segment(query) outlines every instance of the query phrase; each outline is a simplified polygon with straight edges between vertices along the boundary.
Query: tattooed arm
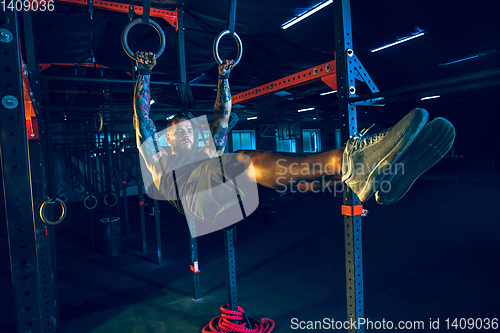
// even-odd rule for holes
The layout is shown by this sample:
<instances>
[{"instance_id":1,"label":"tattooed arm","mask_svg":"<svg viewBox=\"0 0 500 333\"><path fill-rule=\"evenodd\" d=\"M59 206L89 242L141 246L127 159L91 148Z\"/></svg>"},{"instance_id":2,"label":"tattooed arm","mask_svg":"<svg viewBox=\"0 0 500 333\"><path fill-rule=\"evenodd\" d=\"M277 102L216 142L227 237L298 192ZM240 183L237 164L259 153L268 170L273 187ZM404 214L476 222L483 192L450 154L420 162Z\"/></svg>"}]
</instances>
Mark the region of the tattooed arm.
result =
<instances>
[{"instance_id":1,"label":"tattooed arm","mask_svg":"<svg viewBox=\"0 0 500 333\"><path fill-rule=\"evenodd\" d=\"M209 142L201 151L206 153L211 158L219 156L223 154L226 145L228 133L228 125L232 106L231 95L229 84L229 80L228 80L230 71L234 68L234 60L224 60L223 64L218 66L219 76L217 90L217 95L214 107L214 121L211 127L213 142Z\"/></svg>"},{"instance_id":2,"label":"tattooed arm","mask_svg":"<svg viewBox=\"0 0 500 333\"><path fill-rule=\"evenodd\" d=\"M156 128L153 120L149 117L151 96L150 89L150 81L151 71L156 64L155 56L152 52L146 53L137 51L136 56L138 60L137 65L139 69L139 74L134 91L134 115L133 122L136 133L136 140L137 146L149 170L153 175L153 179L157 180L161 174L162 168L159 163L162 155L166 152L159 147L156 136Z\"/></svg>"}]
</instances>

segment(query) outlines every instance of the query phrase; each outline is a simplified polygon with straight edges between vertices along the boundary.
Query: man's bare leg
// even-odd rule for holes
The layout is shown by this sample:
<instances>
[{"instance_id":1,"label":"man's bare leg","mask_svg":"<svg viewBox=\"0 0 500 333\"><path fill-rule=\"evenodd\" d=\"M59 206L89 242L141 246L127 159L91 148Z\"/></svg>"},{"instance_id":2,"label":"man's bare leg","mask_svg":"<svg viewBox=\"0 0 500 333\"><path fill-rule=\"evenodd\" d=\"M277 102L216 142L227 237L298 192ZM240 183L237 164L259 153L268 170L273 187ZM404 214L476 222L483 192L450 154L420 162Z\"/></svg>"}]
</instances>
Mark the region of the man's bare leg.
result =
<instances>
[{"instance_id":1,"label":"man's bare leg","mask_svg":"<svg viewBox=\"0 0 500 333\"><path fill-rule=\"evenodd\" d=\"M232 163L235 171L243 166L249 166L251 161L252 167L243 169L257 183L281 191L297 189L301 191L315 191L319 188L332 185L340 179L364 202L381 189L385 193L378 193L376 202L389 204L396 202L403 196L420 174L429 168L442 158L450 148L454 140L455 134L453 126L448 121L441 119L431 122L417 144L413 144L428 120L428 112L422 109L414 109L395 125L387 130L367 136L365 129L348 140L346 147L318 154L295 154L260 151L238 151L237 163ZM396 190L391 191L393 184Z\"/></svg>"},{"instance_id":2,"label":"man's bare leg","mask_svg":"<svg viewBox=\"0 0 500 333\"><path fill-rule=\"evenodd\" d=\"M332 185L340 180L342 171L342 159L344 148L340 148L322 153L312 154L304 154L282 153L266 151L261 151L241 150L236 153L243 154L251 158L253 169L252 171L257 183L264 186L280 190L286 189L297 188L303 191L312 190L325 183Z\"/></svg>"}]
</instances>

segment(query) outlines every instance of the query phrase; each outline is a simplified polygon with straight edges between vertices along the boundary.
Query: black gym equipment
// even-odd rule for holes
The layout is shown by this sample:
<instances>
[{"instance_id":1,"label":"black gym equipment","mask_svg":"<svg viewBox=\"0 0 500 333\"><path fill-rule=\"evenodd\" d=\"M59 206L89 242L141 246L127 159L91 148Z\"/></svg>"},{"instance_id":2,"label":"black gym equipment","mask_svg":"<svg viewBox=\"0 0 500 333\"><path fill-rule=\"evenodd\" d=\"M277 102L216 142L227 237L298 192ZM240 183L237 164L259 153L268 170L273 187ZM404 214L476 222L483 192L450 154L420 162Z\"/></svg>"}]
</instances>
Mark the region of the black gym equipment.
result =
<instances>
[{"instance_id":1,"label":"black gym equipment","mask_svg":"<svg viewBox=\"0 0 500 333\"><path fill-rule=\"evenodd\" d=\"M55 306L56 297L55 282L55 271L55 256L53 256L53 226L43 223L38 210L47 197L47 190L44 186L44 178L42 146L39 139L28 139L27 135L23 94L24 90L19 40L18 22L18 13L14 11L0 11L1 33L0 52L3 56L2 65L2 79L4 83L0 87L0 98L2 102L0 116L0 131L11 134L0 136L1 160L5 199L6 218L10 253L12 281L16 310L15 323L19 330L41 332L42 328L56 331L57 317ZM23 18L25 24L31 25L31 16L27 14ZM33 51L32 45L27 43L28 50Z\"/></svg>"},{"instance_id":2,"label":"black gym equipment","mask_svg":"<svg viewBox=\"0 0 500 333\"><path fill-rule=\"evenodd\" d=\"M51 288L49 292L41 291L39 287L44 276L19 264L19 262L27 261L30 267L46 267L50 272L55 270L49 261L41 262L38 256L49 249L48 245L42 246L40 252L35 253L35 249L40 243L49 244L53 229L45 224L40 216L32 207L49 208L54 199L49 200L38 193L32 199L27 179L34 179L43 173L35 167L28 171L26 148L26 130L23 117L20 75L16 69L4 75L5 80L13 85L8 92L3 85L0 91L5 112L0 113L1 120L0 124L9 124L10 138L2 138L2 165L4 178L13 175L6 184L7 222L9 228L14 222L23 228L16 230L9 229L9 242L12 248L11 259L13 266L12 272L19 327L28 327L34 331L46 324L55 330L56 323L55 312L52 300L57 297ZM351 207L351 214L347 213L344 219L346 234L346 274L348 281L348 310L351 318L360 318L364 316L363 309L361 234L361 218L353 213L358 205L356 195L347 193L344 201L345 207ZM349 57L352 57L352 35L350 31L349 0L336 1L335 19L336 29L337 74L344 71L345 75L338 75L339 96L343 96L344 103L340 105L343 125L349 130L343 134L343 142L356 128L355 104L348 102L351 83ZM3 30L3 36L7 42L0 43L0 47L10 55L5 57L6 61L5 66L12 68L22 68L18 62L19 51L16 15L11 15L7 12L2 15ZM100 185L102 190L104 172L100 173L99 185L94 179L97 175L97 167L104 168L103 163L97 164L97 156L94 160L95 167L90 161L89 168L91 173L90 182L96 186ZM111 169L113 162L107 168L105 203L112 204L111 197L118 199L111 191ZM199 269L197 252L191 252L191 260L195 277L199 277ZM99 114L94 124L96 132L102 131L104 126L104 114ZM50 128L50 106L47 95L45 113L47 129ZM225 230L227 253L231 253L231 231ZM235 285L235 271L228 271L228 286ZM48 156L49 161L53 152L51 138L47 134ZM4 164L11 161L16 166L15 171L7 170ZM232 298L232 290L230 286L229 290L231 307L236 307L236 297ZM34 296L28 303L20 294L27 292ZM50 306L44 306L39 298L48 296ZM47 319L37 315L42 311L46 311L50 314ZM48 92L48 78L43 81L44 91ZM30 223L34 216L35 228L31 233ZM47 279L48 285L53 287L54 282L52 277ZM143 250L146 251L145 230L143 236ZM113 143L107 142L102 146L107 150ZM53 184L53 176L48 172L49 184ZM228 270L234 262L234 257L228 261ZM108 141L109 132L105 132L104 141ZM11 180L18 181L17 187L12 186ZM228 33L221 33L216 40L219 40ZM27 305L31 309L29 313L23 310ZM242 47L240 47L237 58L241 57ZM19 211L25 212L23 216L16 216ZM191 243L191 250L196 249L196 244ZM109 150L105 156L106 160L110 157ZM140 183L139 192L142 196L142 187ZM36 158L34 154L30 152L30 158ZM34 52L28 52L28 56L33 56ZM228 30L234 33L234 26ZM143 219L143 206L141 205Z\"/></svg>"}]
</instances>

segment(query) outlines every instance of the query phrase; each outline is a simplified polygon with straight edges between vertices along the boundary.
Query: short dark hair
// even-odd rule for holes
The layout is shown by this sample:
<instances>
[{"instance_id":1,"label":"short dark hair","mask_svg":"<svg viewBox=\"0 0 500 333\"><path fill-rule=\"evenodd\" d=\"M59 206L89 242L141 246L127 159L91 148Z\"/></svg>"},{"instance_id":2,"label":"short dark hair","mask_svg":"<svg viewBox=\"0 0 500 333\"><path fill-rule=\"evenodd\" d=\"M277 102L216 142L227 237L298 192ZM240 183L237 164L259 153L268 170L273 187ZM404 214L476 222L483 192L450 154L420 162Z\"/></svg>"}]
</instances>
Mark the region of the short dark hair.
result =
<instances>
[{"instance_id":1,"label":"short dark hair","mask_svg":"<svg viewBox=\"0 0 500 333\"><path fill-rule=\"evenodd\" d=\"M175 115L172 119L169 120L167 124L167 128L178 123L182 121L188 120L189 121L190 121L192 125L192 123L188 116L187 116L183 114L177 114L179 115Z\"/></svg>"}]
</instances>

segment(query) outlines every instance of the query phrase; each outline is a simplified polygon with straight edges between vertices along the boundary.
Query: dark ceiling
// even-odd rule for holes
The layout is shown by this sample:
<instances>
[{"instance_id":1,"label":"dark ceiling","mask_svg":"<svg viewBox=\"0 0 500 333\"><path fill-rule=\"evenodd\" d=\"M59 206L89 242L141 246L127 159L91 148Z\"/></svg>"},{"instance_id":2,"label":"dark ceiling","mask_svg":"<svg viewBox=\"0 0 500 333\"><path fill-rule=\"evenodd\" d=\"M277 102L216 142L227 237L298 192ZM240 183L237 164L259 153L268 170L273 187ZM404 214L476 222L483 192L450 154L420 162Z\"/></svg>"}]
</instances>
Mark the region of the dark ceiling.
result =
<instances>
[{"instance_id":1,"label":"dark ceiling","mask_svg":"<svg viewBox=\"0 0 500 333\"><path fill-rule=\"evenodd\" d=\"M491 115L498 101L500 46L500 2L496 0L383 0L379 1L351 0L353 50L382 92L471 74L469 78L460 83L455 80L449 80L438 87L391 94L385 100L386 107L364 107L367 122L380 117L381 112L386 112L388 122L399 113L384 110L408 109L416 106L443 109L443 105L448 106L443 113L451 118L460 107L477 105ZM232 73L230 82L233 94L321 64L334 59L333 4L290 28L282 31L281 24L322 1L318 0L238 0L235 29L243 41L244 49L242 60ZM58 77L99 78L126 80L133 78L125 72L132 70L133 62L121 48L120 37L123 28L129 21L127 14L96 9L91 21L87 7L56 2L54 12L33 12L35 63L73 63L90 62L94 52L96 63L110 67L102 72L96 69L67 66L52 66L40 72L42 76ZM212 46L215 35L227 28L229 1L187 0L183 1L165 0L152 2L152 8L175 10L176 6L183 6L184 14L187 79L193 83L192 90L195 104L190 106L194 114L210 114L215 96L216 64L212 54ZM50 102L56 118L64 112L69 119L92 115L96 108L113 106L116 121L131 121L133 84L71 81L51 79L48 84L51 91ZM335 120L336 114L336 95L319 96L331 89L320 81L289 90L289 98L273 95L249 102L234 108L240 117L258 116L260 121L283 120ZM179 79L177 35L175 29L163 20L155 19L162 26L167 38L167 46L154 71L152 80L176 83ZM154 120L164 119L165 115L179 110L179 98L175 85L152 85L155 102L153 106ZM151 27L140 25L132 29L129 40L133 49L156 50L158 46L158 35ZM413 33L420 28L427 34L411 41L374 53L369 50ZM225 37L221 43L221 54L229 57L236 53L233 38ZM86 94L60 93L67 90L105 92L105 96ZM451 65L438 65L482 53L486 55ZM423 102L419 98L439 92L441 99ZM297 109L315 106L315 111L298 113ZM121 3L141 5L140 0Z\"/></svg>"}]
</instances>

